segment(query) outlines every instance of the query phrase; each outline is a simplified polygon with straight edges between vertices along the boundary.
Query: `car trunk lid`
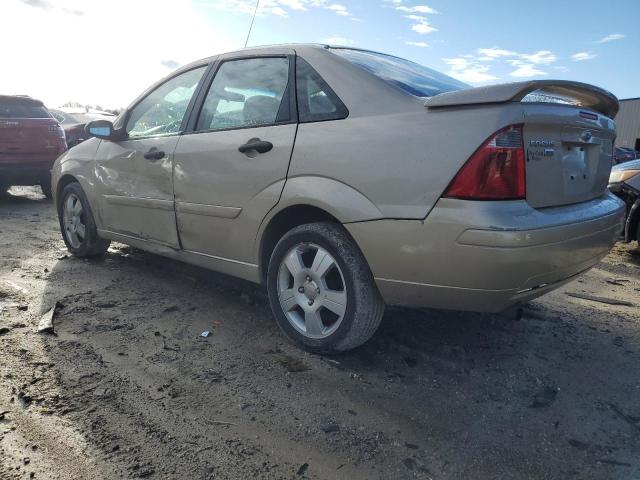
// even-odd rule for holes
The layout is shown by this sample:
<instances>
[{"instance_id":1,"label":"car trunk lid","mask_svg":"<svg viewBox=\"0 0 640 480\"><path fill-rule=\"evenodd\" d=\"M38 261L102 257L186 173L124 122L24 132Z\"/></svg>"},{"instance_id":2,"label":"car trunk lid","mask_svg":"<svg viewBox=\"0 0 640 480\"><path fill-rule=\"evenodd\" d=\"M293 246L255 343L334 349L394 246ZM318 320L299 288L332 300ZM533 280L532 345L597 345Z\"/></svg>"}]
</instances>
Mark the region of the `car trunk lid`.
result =
<instances>
[{"instance_id":1,"label":"car trunk lid","mask_svg":"<svg viewBox=\"0 0 640 480\"><path fill-rule=\"evenodd\" d=\"M526 157L526 200L532 206L538 208L584 202L602 195L605 191L612 162L615 125L612 119L618 111L618 102L615 96L604 90L584 83L552 80L511 83L445 93L427 100L425 104L429 109L470 108L486 105L521 103L523 110L523 145Z\"/></svg>"},{"instance_id":2,"label":"car trunk lid","mask_svg":"<svg viewBox=\"0 0 640 480\"><path fill-rule=\"evenodd\" d=\"M526 159L526 170L527 202L535 207L544 207L584 202L600 196L605 192L612 164L613 144L615 137L614 122L608 118L595 112L572 107L540 105L525 105L524 144Z\"/></svg>"}]
</instances>

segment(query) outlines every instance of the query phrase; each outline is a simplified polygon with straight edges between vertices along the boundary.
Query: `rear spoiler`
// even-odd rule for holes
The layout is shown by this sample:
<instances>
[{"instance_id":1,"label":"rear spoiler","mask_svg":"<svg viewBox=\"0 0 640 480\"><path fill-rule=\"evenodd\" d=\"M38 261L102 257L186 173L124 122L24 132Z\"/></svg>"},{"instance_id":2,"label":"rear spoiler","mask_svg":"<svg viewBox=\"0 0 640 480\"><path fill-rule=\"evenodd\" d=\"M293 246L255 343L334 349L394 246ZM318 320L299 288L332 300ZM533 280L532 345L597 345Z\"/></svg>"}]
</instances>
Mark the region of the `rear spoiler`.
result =
<instances>
[{"instance_id":1,"label":"rear spoiler","mask_svg":"<svg viewBox=\"0 0 640 480\"><path fill-rule=\"evenodd\" d=\"M614 119L619 109L618 99L611 93L598 87L580 82L557 80L532 80L534 81L518 82L481 87L444 93L440 94L429 99L424 103L427 108L434 108L524 101L529 102L556 103L573 105L596 111Z\"/></svg>"}]
</instances>

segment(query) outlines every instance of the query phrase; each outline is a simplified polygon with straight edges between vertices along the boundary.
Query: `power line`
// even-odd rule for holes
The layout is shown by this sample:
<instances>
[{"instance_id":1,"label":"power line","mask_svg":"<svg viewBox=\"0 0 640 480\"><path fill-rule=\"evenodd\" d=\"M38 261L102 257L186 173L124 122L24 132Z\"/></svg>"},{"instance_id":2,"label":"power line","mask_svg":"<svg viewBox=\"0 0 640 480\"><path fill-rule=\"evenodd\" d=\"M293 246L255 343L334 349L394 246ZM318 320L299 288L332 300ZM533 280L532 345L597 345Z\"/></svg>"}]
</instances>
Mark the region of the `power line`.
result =
<instances>
[{"instance_id":1,"label":"power line","mask_svg":"<svg viewBox=\"0 0 640 480\"><path fill-rule=\"evenodd\" d=\"M259 5L260 0L256 0L256 4L253 15L248 33L246 39L244 47L246 48L248 44L249 39L254 23L257 12Z\"/></svg>"}]
</instances>

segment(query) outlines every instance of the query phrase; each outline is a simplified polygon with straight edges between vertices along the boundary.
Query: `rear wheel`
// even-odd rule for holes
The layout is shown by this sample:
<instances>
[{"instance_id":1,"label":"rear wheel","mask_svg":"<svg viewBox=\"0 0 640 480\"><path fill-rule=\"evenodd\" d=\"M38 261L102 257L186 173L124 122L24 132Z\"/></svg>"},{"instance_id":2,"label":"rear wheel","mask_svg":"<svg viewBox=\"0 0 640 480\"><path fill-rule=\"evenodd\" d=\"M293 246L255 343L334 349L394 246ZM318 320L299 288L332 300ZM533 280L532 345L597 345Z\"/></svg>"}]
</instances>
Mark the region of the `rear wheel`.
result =
<instances>
[{"instance_id":1,"label":"rear wheel","mask_svg":"<svg viewBox=\"0 0 640 480\"><path fill-rule=\"evenodd\" d=\"M297 344L310 351L332 353L349 350L366 342L377 330L383 315L384 304L375 284L372 274L360 250L341 225L330 223L313 223L297 227L288 232L275 247L269 264L267 285L271 307L280 328Z\"/></svg>"},{"instance_id":2,"label":"rear wheel","mask_svg":"<svg viewBox=\"0 0 640 480\"><path fill-rule=\"evenodd\" d=\"M94 218L87 198L79 183L74 182L67 185L63 190L59 198L58 211L61 230L67 248L74 256L83 257L89 257L104 254L110 245L110 241L103 239L98 236Z\"/></svg>"}]
</instances>

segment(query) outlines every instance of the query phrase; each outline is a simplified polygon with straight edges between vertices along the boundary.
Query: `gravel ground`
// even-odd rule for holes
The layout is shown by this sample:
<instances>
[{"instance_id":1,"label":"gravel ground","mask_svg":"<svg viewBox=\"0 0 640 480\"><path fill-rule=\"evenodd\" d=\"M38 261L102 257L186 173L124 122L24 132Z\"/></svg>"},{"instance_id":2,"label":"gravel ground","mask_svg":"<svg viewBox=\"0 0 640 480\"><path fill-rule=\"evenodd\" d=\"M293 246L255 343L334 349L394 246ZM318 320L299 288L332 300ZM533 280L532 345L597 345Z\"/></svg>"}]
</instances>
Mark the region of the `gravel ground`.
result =
<instances>
[{"instance_id":1,"label":"gravel ground","mask_svg":"<svg viewBox=\"0 0 640 480\"><path fill-rule=\"evenodd\" d=\"M288 344L273 321L262 288L114 243L104 259L87 261L66 256L52 206L36 188L14 188L0 205L0 478L113 479L118 478L423 479L640 479L640 258L631 245L618 245L598 267L562 289L526 306L523 317L388 308L379 332L361 349L333 358L307 354ZM55 306L55 334L35 333L42 314ZM633 305L611 305L575 297L567 293L587 294L625 301ZM205 329L213 333L207 338L198 337Z\"/></svg>"}]
</instances>

